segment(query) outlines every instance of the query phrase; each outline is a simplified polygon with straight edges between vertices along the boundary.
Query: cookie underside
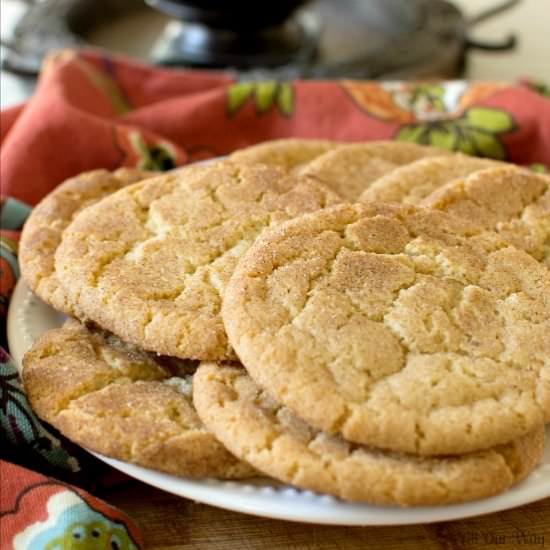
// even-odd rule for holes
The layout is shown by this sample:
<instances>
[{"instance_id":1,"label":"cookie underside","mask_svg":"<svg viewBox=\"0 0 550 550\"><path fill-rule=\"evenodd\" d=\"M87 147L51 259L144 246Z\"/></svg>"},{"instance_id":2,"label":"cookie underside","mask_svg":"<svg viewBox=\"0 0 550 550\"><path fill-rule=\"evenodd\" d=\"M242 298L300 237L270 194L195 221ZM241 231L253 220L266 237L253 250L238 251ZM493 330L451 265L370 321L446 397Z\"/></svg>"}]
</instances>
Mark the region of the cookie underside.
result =
<instances>
[{"instance_id":1,"label":"cookie underside","mask_svg":"<svg viewBox=\"0 0 550 550\"><path fill-rule=\"evenodd\" d=\"M448 504L473 500L499 493L525 477L534 469L541 457L544 445L544 429L541 425L532 433L503 446L459 456L430 458L387 452L349 443L340 438L314 430L284 407L279 405L255 384L243 368L203 363L195 374L194 401L198 412L205 423L230 450L268 475L301 488L334 495L346 500L366 502L383 505L411 506Z\"/></svg>"}]
</instances>

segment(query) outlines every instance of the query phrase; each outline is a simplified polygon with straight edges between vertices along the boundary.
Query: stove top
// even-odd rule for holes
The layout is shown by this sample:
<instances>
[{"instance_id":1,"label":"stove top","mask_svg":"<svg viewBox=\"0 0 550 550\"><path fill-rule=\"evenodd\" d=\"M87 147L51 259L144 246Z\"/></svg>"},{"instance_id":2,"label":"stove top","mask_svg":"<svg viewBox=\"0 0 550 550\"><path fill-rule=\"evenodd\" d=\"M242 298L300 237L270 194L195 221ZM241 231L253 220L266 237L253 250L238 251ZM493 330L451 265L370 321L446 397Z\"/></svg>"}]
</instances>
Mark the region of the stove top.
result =
<instances>
[{"instance_id":1,"label":"stove top","mask_svg":"<svg viewBox=\"0 0 550 550\"><path fill-rule=\"evenodd\" d=\"M373 79L448 78L460 75L467 60L467 48L509 49L515 46L513 36L497 44L474 43L467 37L470 25L516 4L518 0L507 0L468 22L452 3L442 0L314 0L271 20L254 13L242 18L234 17L230 29L224 20L205 20L188 12L183 13L184 19L173 18L175 8L187 2L176 0L146 0L159 10L136 0L42 0L31 5L19 22L3 62L3 69L22 74L37 74L43 54L52 49L91 44L163 65L231 69L243 78L360 78Z\"/></svg>"}]
</instances>

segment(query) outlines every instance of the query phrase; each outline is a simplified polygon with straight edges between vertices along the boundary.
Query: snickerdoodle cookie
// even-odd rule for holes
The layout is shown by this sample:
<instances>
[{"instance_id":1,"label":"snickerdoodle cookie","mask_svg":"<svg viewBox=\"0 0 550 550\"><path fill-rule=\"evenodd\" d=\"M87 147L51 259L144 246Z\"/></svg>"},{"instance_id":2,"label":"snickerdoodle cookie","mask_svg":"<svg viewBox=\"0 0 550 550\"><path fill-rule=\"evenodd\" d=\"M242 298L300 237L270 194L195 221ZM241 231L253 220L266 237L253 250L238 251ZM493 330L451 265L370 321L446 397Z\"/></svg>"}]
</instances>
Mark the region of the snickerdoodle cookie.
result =
<instances>
[{"instance_id":1,"label":"snickerdoodle cookie","mask_svg":"<svg viewBox=\"0 0 550 550\"><path fill-rule=\"evenodd\" d=\"M318 157L306 165L300 170L301 174L313 177L324 183L339 194L348 200L354 201L377 179L391 172L398 167L426 157L450 155L449 151L411 143L387 141L372 141L374 142L356 143L338 147Z\"/></svg>"},{"instance_id":2,"label":"snickerdoodle cookie","mask_svg":"<svg viewBox=\"0 0 550 550\"><path fill-rule=\"evenodd\" d=\"M193 400L198 413L205 424L229 450L265 473L282 481L302 488L334 495L346 500L407 506L445 504L468 501L499 493L527 476L539 463L544 447L544 430L542 424L530 433L509 443L486 450L456 456L426 457L388 452L350 443L337 436L332 436L314 429L297 417L287 408L278 404L264 391L255 384L244 369L212 363L203 363L195 374Z\"/></svg>"},{"instance_id":3,"label":"snickerdoodle cookie","mask_svg":"<svg viewBox=\"0 0 550 550\"><path fill-rule=\"evenodd\" d=\"M392 450L426 455L463 453L507 443L532 431L550 416L550 271L523 251L514 248L495 233L480 230L469 221L434 210L381 203L336 206L295 219L260 237L242 258L225 290L222 313L229 340L254 381L312 426L330 433L340 433L347 440Z\"/></svg>"},{"instance_id":4,"label":"snickerdoodle cookie","mask_svg":"<svg viewBox=\"0 0 550 550\"><path fill-rule=\"evenodd\" d=\"M23 278L29 287L43 300L58 310L68 314L73 314L72 307L64 290L60 285L55 272L54 259L55 252L61 241L62 233L78 212L104 197L128 185L152 176L154 173L125 168L114 171L97 170L81 174L62 183L51 192L34 208L26 222L21 237L19 249L19 262Z\"/></svg>"},{"instance_id":5,"label":"snickerdoodle cookie","mask_svg":"<svg viewBox=\"0 0 550 550\"><path fill-rule=\"evenodd\" d=\"M238 150L230 155L230 159L236 162L243 163L260 163L277 166L288 172L296 170L313 159L338 146L338 142L334 141L314 139L288 138L264 142Z\"/></svg>"},{"instance_id":6,"label":"snickerdoodle cookie","mask_svg":"<svg viewBox=\"0 0 550 550\"><path fill-rule=\"evenodd\" d=\"M507 165L476 172L465 178L447 184L427 197L421 204L465 218L478 227L496 231L501 237L550 267L550 179L548 175L537 174L513 165Z\"/></svg>"},{"instance_id":7,"label":"snickerdoodle cookie","mask_svg":"<svg viewBox=\"0 0 550 550\"><path fill-rule=\"evenodd\" d=\"M281 169L264 165L241 165L226 160L178 173L168 174L125 188L82 211L65 231L56 255L56 270L81 319L89 319L128 342L158 353L182 358L201 359L221 359L234 357L226 336L220 314L221 298L226 284L238 260L264 228L271 227L298 215L340 202L341 198L321 184L286 175Z\"/></svg>"},{"instance_id":8,"label":"snickerdoodle cookie","mask_svg":"<svg viewBox=\"0 0 550 550\"><path fill-rule=\"evenodd\" d=\"M465 177L474 172L491 167L503 164L489 159L476 158L458 153L450 156L432 157L419 160L395 169L386 175L376 180L361 196L358 200L365 201L371 201L394 202L412 204L418 204L432 192L453 180Z\"/></svg>"},{"instance_id":9,"label":"snickerdoodle cookie","mask_svg":"<svg viewBox=\"0 0 550 550\"><path fill-rule=\"evenodd\" d=\"M254 475L253 469L230 454L203 425L193 408L191 393L192 375L171 371L144 352L130 348L115 338L99 332L93 332L71 319L62 327L45 333L24 357L23 379L28 398L35 412L72 440L90 450L147 467L182 476L239 478Z\"/></svg>"}]
</instances>

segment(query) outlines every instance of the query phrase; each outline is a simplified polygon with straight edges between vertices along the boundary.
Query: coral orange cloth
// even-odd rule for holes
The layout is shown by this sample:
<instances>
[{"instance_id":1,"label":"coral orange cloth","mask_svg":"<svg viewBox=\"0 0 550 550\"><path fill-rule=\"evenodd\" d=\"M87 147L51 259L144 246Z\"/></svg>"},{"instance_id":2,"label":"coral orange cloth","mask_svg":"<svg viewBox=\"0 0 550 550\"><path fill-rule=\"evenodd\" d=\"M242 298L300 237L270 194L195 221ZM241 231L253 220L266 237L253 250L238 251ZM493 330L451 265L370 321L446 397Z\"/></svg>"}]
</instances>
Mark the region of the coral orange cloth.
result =
<instances>
[{"instance_id":1,"label":"coral orange cloth","mask_svg":"<svg viewBox=\"0 0 550 550\"><path fill-rule=\"evenodd\" d=\"M461 150L468 153L507 159L520 164L540 163L550 165L550 101L526 85L456 81L443 83L383 83L351 81L234 82L227 74L198 71L158 69L95 53L79 53L68 50L53 55L45 62L36 93L26 105L2 113L2 143L0 161L2 193L33 204L62 180L82 171L102 167L111 169L123 165L164 168L202 158L226 154L233 150L259 141L288 136L329 138L352 141L376 139L405 139Z\"/></svg>"},{"instance_id":2,"label":"coral orange cloth","mask_svg":"<svg viewBox=\"0 0 550 550\"><path fill-rule=\"evenodd\" d=\"M0 461L0 474L2 481L2 491L0 495L0 518L2 525L0 532L0 547L5 550L72 549L93 549L137 550L141 547L141 536L135 525L129 521L123 513L99 500L84 491L8 462Z\"/></svg>"}]
</instances>

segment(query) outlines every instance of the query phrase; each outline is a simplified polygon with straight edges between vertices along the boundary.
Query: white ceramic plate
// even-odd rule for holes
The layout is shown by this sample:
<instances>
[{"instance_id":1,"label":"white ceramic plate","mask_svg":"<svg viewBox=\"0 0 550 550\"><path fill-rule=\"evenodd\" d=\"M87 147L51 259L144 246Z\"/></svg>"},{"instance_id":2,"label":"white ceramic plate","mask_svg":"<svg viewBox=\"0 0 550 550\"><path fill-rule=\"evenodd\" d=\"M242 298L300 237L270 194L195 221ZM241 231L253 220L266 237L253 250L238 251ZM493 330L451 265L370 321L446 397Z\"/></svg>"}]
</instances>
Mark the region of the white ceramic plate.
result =
<instances>
[{"instance_id":1,"label":"white ceramic plate","mask_svg":"<svg viewBox=\"0 0 550 550\"><path fill-rule=\"evenodd\" d=\"M95 454L98 458L130 476L170 493L222 508L271 518L312 523L342 525L399 525L459 519L508 509L539 500L550 496L550 425L547 429L547 442L542 463L527 479L510 490L497 496L464 504L433 507L397 508L345 503L333 497L300 490L264 479L235 482L215 480L193 480L180 478ZM64 317L45 304L30 292L21 279L17 285L11 301L8 317L8 341L12 355L18 364L35 339L46 330L60 326Z\"/></svg>"}]
</instances>

